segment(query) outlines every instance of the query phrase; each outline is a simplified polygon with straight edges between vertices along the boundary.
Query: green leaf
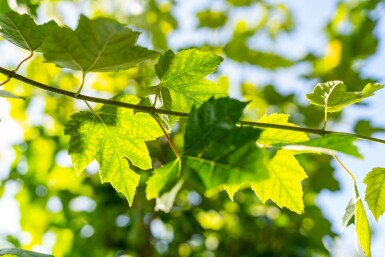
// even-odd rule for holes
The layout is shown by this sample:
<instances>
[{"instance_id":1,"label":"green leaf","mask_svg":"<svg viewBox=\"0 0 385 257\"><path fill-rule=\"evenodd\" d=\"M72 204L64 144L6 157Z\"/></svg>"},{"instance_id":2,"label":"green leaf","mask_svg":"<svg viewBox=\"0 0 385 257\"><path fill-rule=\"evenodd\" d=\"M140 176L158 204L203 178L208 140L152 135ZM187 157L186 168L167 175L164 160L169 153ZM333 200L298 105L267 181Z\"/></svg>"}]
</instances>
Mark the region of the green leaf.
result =
<instances>
[{"instance_id":1,"label":"green leaf","mask_svg":"<svg viewBox=\"0 0 385 257\"><path fill-rule=\"evenodd\" d=\"M290 151L279 150L271 160L267 164L269 175L269 179L261 181L257 183L252 183L251 187L259 198L264 203L270 199L276 203L280 208L285 207L297 213L302 214L304 210L302 184L301 186L301 181L307 177L307 176L303 169L295 158L295 153Z\"/></svg>"},{"instance_id":2,"label":"green leaf","mask_svg":"<svg viewBox=\"0 0 385 257\"><path fill-rule=\"evenodd\" d=\"M141 62L156 57L158 53L139 46L135 45L140 33L132 30L112 20L104 18L99 18L91 20L84 16L80 16L79 24L75 31L68 28L55 28L47 39L43 46L43 50L44 56L48 62L54 63L58 66L82 71L83 73L92 72L102 72L124 70L137 66Z\"/></svg>"},{"instance_id":3,"label":"green leaf","mask_svg":"<svg viewBox=\"0 0 385 257\"><path fill-rule=\"evenodd\" d=\"M240 127L236 125L247 103L228 98L213 99L213 98L204 103L201 107L197 108L193 107L186 125L185 132L185 153L183 157L185 164L196 172L203 183L207 190L212 190L218 187L233 185L241 185L261 180L267 178L267 172L264 163L264 156L261 150L256 146L255 142L261 133L260 129L249 127Z\"/></svg>"},{"instance_id":4,"label":"green leaf","mask_svg":"<svg viewBox=\"0 0 385 257\"><path fill-rule=\"evenodd\" d=\"M358 148L353 143L358 139L351 136L343 135L330 134L330 135L323 136L312 139L310 141L298 144L299 145L292 145L283 148L294 150L298 150L303 152L318 153L324 153L328 154L332 153L336 151L354 156L359 158L363 158L361 154L358 152Z\"/></svg>"},{"instance_id":5,"label":"green leaf","mask_svg":"<svg viewBox=\"0 0 385 257\"><path fill-rule=\"evenodd\" d=\"M354 223L356 209L356 205L357 199L356 200L354 196L353 198L349 203L345 210L345 213L343 217L342 222L341 231L348 227L349 225Z\"/></svg>"},{"instance_id":6,"label":"green leaf","mask_svg":"<svg viewBox=\"0 0 385 257\"><path fill-rule=\"evenodd\" d=\"M69 152L77 174L80 174L95 158L98 162L100 167L99 173L102 182L110 182L115 189L125 195L131 206L139 179L139 175L134 172L130 167L131 164L145 170L152 167L151 159L144 141L153 140L163 134L158 125L151 115L142 113L134 113L132 110L109 105L105 105L97 112L80 112L73 115L66 125L65 130L65 134L71 136L69 144ZM140 100L136 96L120 95L112 99L133 104L138 104Z\"/></svg>"},{"instance_id":7,"label":"green leaf","mask_svg":"<svg viewBox=\"0 0 385 257\"><path fill-rule=\"evenodd\" d=\"M22 257L55 257L52 255L50 255L38 253L21 249L13 248L7 248L3 249L0 249L0 256L9 255L17 256Z\"/></svg>"},{"instance_id":8,"label":"green leaf","mask_svg":"<svg viewBox=\"0 0 385 257\"><path fill-rule=\"evenodd\" d=\"M199 27L206 27L214 29L224 26L227 21L227 17L226 13L221 11L204 10L199 12L196 15L199 21Z\"/></svg>"},{"instance_id":9,"label":"green leaf","mask_svg":"<svg viewBox=\"0 0 385 257\"><path fill-rule=\"evenodd\" d=\"M178 181L170 191L165 193L158 197L156 199L155 211L157 211L161 210L168 213L169 212L170 212L175 200L178 193L182 187L184 182L184 179L182 179Z\"/></svg>"},{"instance_id":10,"label":"green leaf","mask_svg":"<svg viewBox=\"0 0 385 257\"><path fill-rule=\"evenodd\" d=\"M164 192L169 190L171 186L170 185L174 184L180 175L181 171L181 162L180 158L178 158L172 162L168 163L163 166L159 168L154 170L153 175L147 180L146 195L148 200L155 198L159 196Z\"/></svg>"},{"instance_id":11,"label":"green leaf","mask_svg":"<svg viewBox=\"0 0 385 257\"><path fill-rule=\"evenodd\" d=\"M361 101L365 98L372 96L378 90L385 86L378 84L367 84L361 92L350 92L346 91L346 85L341 81L331 81L324 83L318 83L314 89L312 93L305 95L310 102L315 105L324 107L326 112L336 112L341 111L344 107Z\"/></svg>"},{"instance_id":12,"label":"green leaf","mask_svg":"<svg viewBox=\"0 0 385 257\"><path fill-rule=\"evenodd\" d=\"M303 132L299 132L287 130L269 128L263 130L262 135L258 138L257 142L262 145L266 146L270 146L276 144L292 144L301 142L305 142L309 140L308 136ZM272 114L270 115L263 115L257 122L283 125L290 126L295 126L295 124L287 122L290 115L286 114Z\"/></svg>"},{"instance_id":13,"label":"green leaf","mask_svg":"<svg viewBox=\"0 0 385 257\"><path fill-rule=\"evenodd\" d=\"M8 4L8 0L2 0L4 1L0 1L0 13L5 13L3 12L11 11L11 10Z\"/></svg>"},{"instance_id":14,"label":"green leaf","mask_svg":"<svg viewBox=\"0 0 385 257\"><path fill-rule=\"evenodd\" d=\"M160 81L159 86L162 95L169 95L168 100L163 102L163 104L166 109L184 112L189 112L194 104L198 106L213 96L217 97L226 96L227 89L219 87L217 84L209 80L205 79L206 76L215 71L218 65L222 62L222 58L210 52L203 52L196 49L188 49L175 54L170 50L163 54L155 66L156 75L157 75Z\"/></svg>"},{"instance_id":15,"label":"green leaf","mask_svg":"<svg viewBox=\"0 0 385 257\"><path fill-rule=\"evenodd\" d=\"M363 182L368 186L366 188L365 199L377 222L379 218L385 211L385 168L375 168L370 172L368 173Z\"/></svg>"},{"instance_id":16,"label":"green leaf","mask_svg":"<svg viewBox=\"0 0 385 257\"><path fill-rule=\"evenodd\" d=\"M38 50L45 40L47 36L57 25L54 21L51 21L42 25L37 25L32 18L32 17L26 14L19 14L13 11L11 11L4 13L0 14L0 25L1 27L0 32L4 38L16 45L24 49L32 52Z\"/></svg>"},{"instance_id":17,"label":"green leaf","mask_svg":"<svg viewBox=\"0 0 385 257\"><path fill-rule=\"evenodd\" d=\"M371 235L370 228L367 216L360 196L359 195L358 190L356 184L355 185L355 189L357 196L356 208L355 219L356 230L359 243L363 250L366 257L370 257L371 255L371 251L370 247L371 241Z\"/></svg>"},{"instance_id":18,"label":"green leaf","mask_svg":"<svg viewBox=\"0 0 385 257\"><path fill-rule=\"evenodd\" d=\"M20 96L17 96L10 92L4 90L0 90L0 97L7 98L12 98L25 100L25 98Z\"/></svg>"}]
</instances>

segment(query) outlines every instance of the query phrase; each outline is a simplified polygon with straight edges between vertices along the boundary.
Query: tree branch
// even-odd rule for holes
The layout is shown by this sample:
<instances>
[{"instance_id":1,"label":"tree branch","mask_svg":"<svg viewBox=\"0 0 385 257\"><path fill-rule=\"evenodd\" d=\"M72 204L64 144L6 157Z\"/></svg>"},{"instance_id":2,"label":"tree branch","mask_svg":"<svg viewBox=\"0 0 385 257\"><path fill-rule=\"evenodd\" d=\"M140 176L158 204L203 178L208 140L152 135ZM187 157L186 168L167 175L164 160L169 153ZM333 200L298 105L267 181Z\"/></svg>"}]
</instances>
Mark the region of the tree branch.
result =
<instances>
[{"instance_id":1,"label":"tree branch","mask_svg":"<svg viewBox=\"0 0 385 257\"><path fill-rule=\"evenodd\" d=\"M23 82L30 85L44 90L63 95L73 98L92 102L106 104L135 110L152 114L163 114L176 116L181 117L188 117L188 113L174 111L161 109L157 109L152 106L143 106L121 102L107 99L89 96L72 92L49 86L22 76L13 71L0 67L0 73L6 75L9 79L12 78ZM385 144L385 140L362 135L351 133L319 129L315 129L296 126L292 126L277 124L266 123L247 121L239 121L240 125L244 125L256 127L267 128L271 128L284 130L295 131L303 132L312 134L323 135L333 134L353 137L366 140Z\"/></svg>"}]
</instances>

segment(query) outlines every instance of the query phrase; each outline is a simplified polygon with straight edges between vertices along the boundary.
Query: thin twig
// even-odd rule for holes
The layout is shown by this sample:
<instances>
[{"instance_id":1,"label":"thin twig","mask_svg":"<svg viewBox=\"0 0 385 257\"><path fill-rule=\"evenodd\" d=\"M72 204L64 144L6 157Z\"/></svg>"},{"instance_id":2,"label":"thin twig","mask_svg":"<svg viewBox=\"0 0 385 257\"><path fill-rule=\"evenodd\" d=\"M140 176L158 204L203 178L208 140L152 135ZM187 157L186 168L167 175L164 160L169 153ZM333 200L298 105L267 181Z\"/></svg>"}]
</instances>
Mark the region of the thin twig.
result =
<instances>
[{"instance_id":1,"label":"thin twig","mask_svg":"<svg viewBox=\"0 0 385 257\"><path fill-rule=\"evenodd\" d=\"M22 60L17 66L14 70L11 71L13 72L8 74L7 78L4 82L0 83L0 87L8 83L11 79L12 78L11 74L14 73L16 73L24 62L28 60L33 57L33 51L31 51L29 56Z\"/></svg>"},{"instance_id":2,"label":"thin twig","mask_svg":"<svg viewBox=\"0 0 385 257\"><path fill-rule=\"evenodd\" d=\"M157 109L152 106L144 106L126 103L108 99L94 97L80 94L78 96L76 93L72 92L49 86L22 76L14 72L1 67L0 68L0 73L5 75L10 78L14 78L25 83L38 88L58 94L64 95L73 98L86 101L105 104L131 109L152 114L163 114L175 116L180 117L188 117L188 113L174 111L161 109ZM284 130L304 132L307 133L321 135L327 135L331 134L344 136L348 136L366 140L380 143L385 144L385 140L367 136L351 133L335 131L331 131L319 129L315 129L297 126L291 126L279 124L265 123L260 122L244 121L240 121L239 124L249 126L265 128L271 128Z\"/></svg>"},{"instance_id":3,"label":"thin twig","mask_svg":"<svg viewBox=\"0 0 385 257\"><path fill-rule=\"evenodd\" d=\"M354 176L348 169L340 160L335 154L331 153L330 153L332 156L339 164L350 176L352 179L355 184L356 182L356 180Z\"/></svg>"},{"instance_id":4,"label":"thin twig","mask_svg":"<svg viewBox=\"0 0 385 257\"><path fill-rule=\"evenodd\" d=\"M177 158L180 158L180 155L178 151L172 141L167 132L161 123L158 118L155 114L152 114L152 116L156 121L162 130L168 142L175 154Z\"/></svg>"}]
</instances>

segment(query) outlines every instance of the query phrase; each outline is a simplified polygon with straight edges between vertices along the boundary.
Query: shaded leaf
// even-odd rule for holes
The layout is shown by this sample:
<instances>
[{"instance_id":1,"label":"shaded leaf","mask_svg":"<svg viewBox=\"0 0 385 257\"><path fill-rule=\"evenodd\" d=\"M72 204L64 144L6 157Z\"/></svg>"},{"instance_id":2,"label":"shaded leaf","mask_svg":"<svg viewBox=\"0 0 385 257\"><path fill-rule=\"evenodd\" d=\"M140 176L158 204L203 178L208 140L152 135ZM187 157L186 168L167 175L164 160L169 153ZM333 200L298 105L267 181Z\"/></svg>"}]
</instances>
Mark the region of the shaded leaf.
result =
<instances>
[{"instance_id":1,"label":"shaded leaf","mask_svg":"<svg viewBox=\"0 0 385 257\"><path fill-rule=\"evenodd\" d=\"M199 21L199 27L206 27L214 29L224 26L227 20L227 16L225 12L218 11L204 10L202 11L201 11L196 14Z\"/></svg>"},{"instance_id":2,"label":"shaded leaf","mask_svg":"<svg viewBox=\"0 0 385 257\"><path fill-rule=\"evenodd\" d=\"M385 86L378 84L367 84L361 92L350 92L346 91L346 85L341 81L330 81L325 83L318 83L314 89L312 93L305 95L311 104L324 107L326 112L336 112L342 110L344 107L361 101L365 98L372 96L378 90Z\"/></svg>"},{"instance_id":3,"label":"shaded leaf","mask_svg":"<svg viewBox=\"0 0 385 257\"><path fill-rule=\"evenodd\" d=\"M352 200L349 203L345 210L345 212L342 221L341 231L343 230L351 224L355 223L354 222L356 209L356 204L357 200L354 196Z\"/></svg>"},{"instance_id":4,"label":"shaded leaf","mask_svg":"<svg viewBox=\"0 0 385 257\"><path fill-rule=\"evenodd\" d=\"M171 184L175 184L175 182L178 178L181 172L181 160L178 158L172 162L168 163L161 167L154 170L153 175L148 179L146 189L146 195L148 200L155 198L159 196L164 192L169 190Z\"/></svg>"},{"instance_id":5,"label":"shaded leaf","mask_svg":"<svg viewBox=\"0 0 385 257\"><path fill-rule=\"evenodd\" d=\"M170 212L173 205L176 197L178 193L183 185L184 181L183 179L182 179L178 181L170 191L165 193L158 197L156 199L155 211L157 211L161 210L168 213L169 212Z\"/></svg>"},{"instance_id":6,"label":"shaded leaf","mask_svg":"<svg viewBox=\"0 0 385 257\"><path fill-rule=\"evenodd\" d=\"M49 62L55 63L58 66L82 71L83 73L92 72L102 72L124 70L137 66L141 62L156 57L158 53L139 46L135 45L140 33L135 32L121 24L106 18L99 18L91 20L84 16L80 16L79 24L75 31L68 28L57 28L52 31L43 46L43 51L45 59Z\"/></svg>"},{"instance_id":7,"label":"shaded leaf","mask_svg":"<svg viewBox=\"0 0 385 257\"><path fill-rule=\"evenodd\" d=\"M169 95L169 101L164 101L164 106L166 109L184 112L189 112L194 104L199 105L213 96L219 97L227 95L225 88L221 88L215 83L209 80L205 79L206 76L215 71L218 65L222 62L222 58L210 52L203 52L196 49L188 49L175 54L170 50L163 54L159 59L158 64L155 65L156 74L160 81L159 86L163 95Z\"/></svg>"},{"instance_id":8,"label":"shaded leaf","mask_svg":"<svg viewBox=\"0 0 385 257\"><path fill-rule=\"evenodd\" d=\"M228 98L221 98L219 99L211 99L206 102L199 108L193 108L189 116L185 130L185 153L183 157L183 161L196 172L207 189L211 190L224 185L241 185L255 181L259 181L267 177L267 172L264 163L264 156L261 150L256 146L255 142L261 133L260 129L249 127L238 127L236 124L241 116L246 104L236 100Z\"/></svg>"},{"instance_id":9,"label":"shaded leaf","mask_svg":"<svg viewBox=\"0 0 385 257\"><path fill-rule=\"evenodd\" d=\"M354 132L360 135L366 136L370 136L374 133L381 132L385 132L385 128L378 127L374 127L369 120L359 120L356 124L354 128Z\"/></svg>"},{"instance_id":10,"label":"shaded leaf","mask_svg":"<svg viewBox=\"0 0 385 257\"><path fill-rule=\"evenodd\" d=\"M308 141L309 139L307 135L303 132L301 132L286 130L269 128L263 130L262 135L258 138L257 142L265 146L270 146L276 144L290 144ZM265 123L276 124L291 126L295 126L295 124L287 122L290 115L286 114L272 114L270 115L263 115L257 122Z\"/></svg>"},{"instance_id":11,"label":"shaded leaf","mask_svg":"<svg viewBox=\"0 0 385 257\"><path fill-rule=\"evenodd\" d=\"M125 195L131 206L139 179L139 175L134 172L130 167L131 164L142 169L150 169L152 166L151 159L144 141L153 140L162 135L162 133L156 121L149 114L139 113L134 114L133 110L108 105L104 105L98 112L80 112L73 115L66 125L65 130L65 134L71 136L68 151L71 156L76 172L80 174L95 158L98 162L100 167L99 173L102 182L110 182L115 189ZM136 104L140 101L136 96L120 95L112 99L132 104Z\"/></svg>"},{"instance_id":12,"label":"shaded leaf","mask_svg":"<svg viewBox=\"0 0 385 257\"><path fill-rule=\"evenodd\" d=\"M365 176L364 182L367 186L366 188L365 199L377 222L379 218L385 211L385 168L375 168Z\"/></svg>"},{"instance_id":13,"label":"shaded leaf","mask_svg":"<svg viewBox=\"0 0 385 257\"><path fill-rule=\"evenodd\" d=\"M26 250L14 248L7 248L5 249L0 249L0 256L9 255L13 256L26 257L55 257L52 255L43 254Z\"/></svg>"},{"instance_id":14,"label":"shaded leaf","mask_svg":"<svg viewBox=\"0 0 385 257\"><path fill-rule=\"evenodd\" d=\"M26 50L33 51L38 50L45 40L48 35L57 25L54 21L51 21L42 25L37 25L32 18L32 17L26 14L19 14L13 11L11 11L4 13L0 14L0 25L1 27L0 32L4 38L16 45Z\"/></svg>"},{"instance_id":15,"label":"shaded leaf","mask_svg":"<svg viewBox=\"0 0 385 257\"><path fill-rule=\"evenodd\" d=\"M307 177L307 176L303 169L295 158L295 153L290 151L280 150L276 154L267 164L269 174L269 178L256 183L252 183L251 187L258 197L263 203L270 199L276 203L280 208L285 207L297 213L302 214L304 210L302 184L301 186L301 181Z\"/></svg>"}]
</instances>

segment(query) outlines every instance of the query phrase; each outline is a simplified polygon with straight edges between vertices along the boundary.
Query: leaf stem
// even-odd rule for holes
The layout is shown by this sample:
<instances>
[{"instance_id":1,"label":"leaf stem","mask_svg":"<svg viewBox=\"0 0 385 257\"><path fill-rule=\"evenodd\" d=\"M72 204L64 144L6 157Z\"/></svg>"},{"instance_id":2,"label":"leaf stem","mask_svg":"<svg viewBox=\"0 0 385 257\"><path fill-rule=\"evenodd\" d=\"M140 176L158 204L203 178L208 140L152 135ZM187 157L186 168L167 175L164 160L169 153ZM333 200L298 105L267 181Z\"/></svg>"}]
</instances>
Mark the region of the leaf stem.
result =
<instances>
[{"instance_id":1,"label":"leaf stem","mask_svg":"<svg viewBox=\"0 0 385 257\"><path fill-rule=\"evenodd\" d=\"M325 130L327 124L328 116L327 108L325 106L324 119L324 123L322 129L323 130Z\"/></svg>"},{"instance_id":2,"label":"leaf stem","mask_svg":"<svg viewBox=\"0 0 385 257\"><path fill-rule=\"evenodd\" d=\"M16 73L24 62L32 58L33 57L33 53L35 52L31 51L29 56L22 60L13 71L12 69L13 74L14 73ZM11 77L11 73L9 73L6 80L4 82L0 83L0 87L6 84L10 81L12 76Z\"/></svg>"},{"instance_id":3,"label":"leaf stem","mask_svg":"<svg viewBox=\"0 0 385 257\"><path fill-rule=\"evenodd\" d=\"M85 82L86 73L84 72L82 73L81 84L79 90L77 91L75 95L78 96L79 96L81 92Z\"/></svg>"},{"instance_id":4,"label":"leaf stem","mask_svg":"<svg viewBox=\"0 0 385 257\"><path fill-rule=\"evenodd\" d=\"M175 154L177 158L180 158L180 155L178 151L172 141L164 127L161 123L157 116L154 114L152 114L152 116L156 121L162 130L168 142Z\"/></svg>"},{"instance_id":5,"label":"leaf stem","mask_svg":"<svg viewBox=\"0 0 385 257\"><path fill-rule=\"evenodd\" d=\"M156 92L154 102L152 106L155 107L156 107L156 105L160 92L160 85L158 85L156 89Z\"/></svg>"},{"instance_id":6,"label":"leaf stem","mask_svg":"<svg viewBox=\"0 0 385 257\"><path fill-rule=\"evenodd\" d=\"M5 75L9 77L9 79L14 78L25 83L30 85L47 91L77 99L92 102L106 104L124 108L132 109L138 111L149 113L153 115L156 114L163 114L176 116L181 117L188 117L188 113L174 111L161 109L157 109L152 106L143 106L121 102L113 100L95 97L79 94L72 92L49 86L22 76L18 74L13 71L0 67L0 73ZM307 133L321 135L326 135L331 134L349 136L357 138L380 143L385 144L385 140L367 136L351 133L335 131L330 131L321 129L317 129L295 126L291 126L278 124L266 123L247 121L240 121L239 124L249 126L265 128L271 128L284 130L304 132Z\"/></svg>"},{"instance_id":7,"label":"leaf stem","mask_svg":"<svg viewBox=\"0 0 385 257\"><path fill-rule=\"evenodd\" d=\"M340 160L335 154L331 153L330 153L332 156L345 171L349 174L352 179L355 184L356 182L356 180L354 176L348 169Z\"/></svg>"}]
</instances>

